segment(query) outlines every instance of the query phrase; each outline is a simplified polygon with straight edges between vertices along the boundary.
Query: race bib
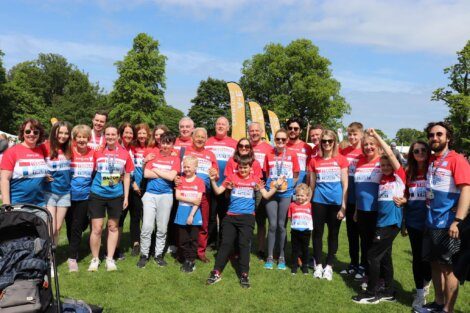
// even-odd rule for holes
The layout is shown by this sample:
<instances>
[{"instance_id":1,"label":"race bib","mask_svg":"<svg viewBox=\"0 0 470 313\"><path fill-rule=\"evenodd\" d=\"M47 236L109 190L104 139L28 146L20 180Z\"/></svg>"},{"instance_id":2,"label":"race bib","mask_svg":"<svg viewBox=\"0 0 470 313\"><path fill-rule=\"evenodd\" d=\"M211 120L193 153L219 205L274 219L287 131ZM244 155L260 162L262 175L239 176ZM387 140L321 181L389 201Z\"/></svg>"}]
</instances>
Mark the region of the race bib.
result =
<instances>
[{"instance_id":1,"label":"race bib","mask_svg":"<svg viewBox=\"0 0 470 313\"><path fill-rule=\"evenodd\" d=\"M112 187L118 184L120 180L121 175L118 173L108 174L110 173L102 173L101 176L102 180L101 181L101 186L106 187Z\"/></svg>"}]
</instances>

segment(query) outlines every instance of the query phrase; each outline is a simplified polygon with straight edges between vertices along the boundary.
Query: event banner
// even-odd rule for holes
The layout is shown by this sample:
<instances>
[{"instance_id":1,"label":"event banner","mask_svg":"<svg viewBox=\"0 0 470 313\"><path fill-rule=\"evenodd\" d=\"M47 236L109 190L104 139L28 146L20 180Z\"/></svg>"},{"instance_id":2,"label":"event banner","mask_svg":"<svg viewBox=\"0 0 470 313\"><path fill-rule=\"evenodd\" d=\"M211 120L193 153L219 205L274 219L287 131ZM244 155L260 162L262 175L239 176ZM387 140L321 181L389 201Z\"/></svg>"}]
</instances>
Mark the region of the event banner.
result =
<instances>
[{"instance_id":1,"label":"event banner","mask_svg":"<svg viewBox=\"0 0 470 313\"><path fill-rule=\"evenodd\" d=\"M280 129L280 125L279 120L276 114L272 111L268 110L268 114L271 128L272 137L274 138L276 131Z\"/></svg>"},{"instance_id":2,"label":"event banner","mask_svg":"<svg viewBox=\"0 0 470 313\"><path fill-rule=\"evenodd\" d=\"M230 95L231 110L232 120L232 139L238 140L246 136L246 125L245 110L244 99L242 91L238 84L231 82L227 84Z\"/></svg>"},{"instance_id":3,"label":"event banner","mask_svg":"<svg viewBox=\"0 0 470 313\"><path fill-rule=\"evenodd\" d=\"M263 113L261 108L259 104L255 102L249 102L249 104L251 115L252 122L256 122L259 123L262 132L267 140L269 140L265 129L265 125Z\"/></svg>"}]
</instances>

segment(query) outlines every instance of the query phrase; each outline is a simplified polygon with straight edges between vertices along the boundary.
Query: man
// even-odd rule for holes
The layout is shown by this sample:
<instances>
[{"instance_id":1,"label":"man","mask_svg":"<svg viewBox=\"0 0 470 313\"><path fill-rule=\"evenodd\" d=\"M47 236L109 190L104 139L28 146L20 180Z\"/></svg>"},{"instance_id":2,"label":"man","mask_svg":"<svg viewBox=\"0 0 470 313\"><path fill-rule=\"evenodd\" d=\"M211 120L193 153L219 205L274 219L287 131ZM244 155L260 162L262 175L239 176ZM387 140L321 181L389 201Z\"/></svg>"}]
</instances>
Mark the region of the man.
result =
<instances>
[{"instance_id":1,"label":"man","mask_svg":"<svg viewBox=\"0 0 470 313\"><path fill-rule=\"evenodd\" d=\"M213 152L217 160L217 164L219 167L219 180L216 184L221 185L225 178L224 172L227 162L233 155L237 146L237 141L227 135L230 129L230 125L228 119L222 115L215 122L215 135L206 140L206 149ZM225 216L227 209L227 202L224 194L217 196L214 194L212 198L209 219L209 238L207 243L208 245L217 246L217 240L219 237L217 229L217 217L219 217L219 225L222 225L222 220Z\"/></svg>"},{"instance_id":2,"label":"man","mask_svg":"<svg viewBox=\"0 0 470 313\"><path fill-rule=\"evenodd\" d=\"M192 136L194 129L194 124L193 120L189 117L184 117L180 119L179 124L179 133L180 135L176 140L174 147L176 150L180 151L182 146L183 147L187 148L192 145Z\"/></svg>"},{"instance_id":3,"label":"man","mask_svg":"<svg viewBox=\"0 0 470 313\"><path fill-rule=\"evenodd\" d=\"M427 214L426 229L423 240L423 259L431 262L432 270L432 277L435 293L435 301L423 306L422 312L453 312L458 292L458 281L453 272L452 264L460 250L460 242L458 225L468 214L470 203L470 166L463 156L450 149L453 139L453 132L451 126L445 122L433 122L428 124L426 131L430 147L434 153L431 157L427 175L426 190L426 200L429 210Z\"/></svg>"},{"instance_id":4,"label":"man","mask_svg":"<svg viewBox=\"0 0 470 313\"><path fill-rule=\"evenodd\" d=\"M202 179L205 183L206 188L206 192L202 197L200 206L202 218L202 225L199 232L198 239L198 258L205 263L210 261L205 254L207 245L208 235L208 227L210 207L211 189L210 176L209 171L219 171L217 161L215 156L212 152L205 149L205 145L207 140L207 131L203 128L197 128L193 130L192 145L186 149L185 156L195 156L198 160L198 165L196 175Z\"/></svg>"},{"instance_id":5,"label":"man","mask_svg":"<svg viewBox=\"0 0 470 313\"><path fill-rule=\"evenodd\" d=\"M97 150L103 147L105 143L104 140L104 130L108 117L108 113L104 111L96 111L93 119L92 120L92 127L91 138L88 144L88 146L92 149Z\"/></svg>"},{"instance_id":6,"label":"man","mask_svg":"<svg viewBox=\"0 0 470 313\"><path fill-rule=\"evenodd\" d=\"M294 152L297 156L298 161L300 169L298 180L297 182L298 184L306 182L306 167L310 159L312 152L312 148L306 143L299 138L302 131L301 126L301 121L298 117L293 117L287 121L287 129L289 138L286 145L288 150Z\"/></svg>"},{"instance_id":7,"label":"man","mask_svg":"<svg viewBox=\"0 0 470 313\"><path fill-rule=\"evenodd\" d=\"M314 146L312 149L312 153L311 157L313 158L317 156L320 146L320 144L319 146L321 134L324 128L323 127L321 124L317 124L311 127L309 131L309 138L311 142Z\"/></svg>"},{"instance_id":8,"label":"man","mask_svg":"<svg viewBox=\"0 0 470 313\"><path fill-rule=\"evenodd\" d=\"M259 123L257 122L252 122L249 126L249 136L253 151L255 155L255 159L259 162L262 167L265 163L265 159L266 155L273 149L271 145L262 140L264 134ZM264 253L265 249L266 237L266 220L267 216L264 201L262 201L260 192L255 194L257 195L256 202L255 215L257 226L258 255L258 259L264 260L265 255ZM263 176L266 177L266 173L263 173Z\"/></svg>"}]
</instances>

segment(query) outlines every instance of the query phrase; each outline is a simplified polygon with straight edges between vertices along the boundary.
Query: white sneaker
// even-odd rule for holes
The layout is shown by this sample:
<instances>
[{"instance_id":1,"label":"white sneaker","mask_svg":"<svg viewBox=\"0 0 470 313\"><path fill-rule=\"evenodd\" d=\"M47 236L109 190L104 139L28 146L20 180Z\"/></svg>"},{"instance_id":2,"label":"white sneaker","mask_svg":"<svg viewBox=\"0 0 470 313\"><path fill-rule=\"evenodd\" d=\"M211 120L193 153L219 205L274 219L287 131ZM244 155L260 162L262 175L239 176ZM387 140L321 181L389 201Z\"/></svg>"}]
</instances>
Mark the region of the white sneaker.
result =
<instances>
[{"instance_id":1,"label":"white sneaker","mask_svg":"<svg viewBox=\"0 0 470 313\"><path fill-rule=\"evenodd\" d=\"M316 264L315 269L313 275L314 279L315 278L321 279L323 275L323 268L321 264L317 265Z\"/></svg>"},{"instance_id":2,"label":"white sneaker","mask_svg":"<svg viewBox=\"0 0 470 313\"><path fill-rule=\"evenodd\" d=\"M90 272L94 272L98 271L98 269L100 262L99 258L92 258L90 262L90 264L88 270Z\"/></svg>"},{"instance_id":3,"label":"white sneaker","mask_svg":"<svg viewBox=\"0 0 470 313\"><path fill-rule=\"evenodd\" d=\"M328 281L332 281L333 273L332 267L329 265L327 265L323 271L323 273L322 278L328 280Z\"/></svg>"},{"instance_id":4,"label":"white sneaker","mask_svg":"<svg viewBox=\"0 0 470 313\"><path fill-rule=\"evenodd\" d=\"M117 267L115 263L114 259L108 259L107 257L106 261L106 265L105 263L106 269L108 272L111 271L116 271L117 269Z\"/></svg>"},{"instance_id":5,"label":"white sneaker","mask_svg":"<svg viewBox=\"0 0 470 313\"><path fill-rule=\"evenodd\" d=\"M417 290L417 292L415 296L414 294L414 299L412 304L412 308L416 310L418 310L422 308L426 303L425 293L424 289L420 290Z\"/></svg>"}]
</instances>

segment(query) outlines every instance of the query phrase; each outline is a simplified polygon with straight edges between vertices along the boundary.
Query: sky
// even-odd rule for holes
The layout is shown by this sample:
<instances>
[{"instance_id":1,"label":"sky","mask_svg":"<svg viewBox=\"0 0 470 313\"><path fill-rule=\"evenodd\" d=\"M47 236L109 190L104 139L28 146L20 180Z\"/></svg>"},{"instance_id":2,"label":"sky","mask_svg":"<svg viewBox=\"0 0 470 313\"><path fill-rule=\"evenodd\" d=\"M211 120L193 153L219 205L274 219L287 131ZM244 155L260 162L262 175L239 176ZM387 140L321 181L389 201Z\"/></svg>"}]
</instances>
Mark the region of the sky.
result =
<instances>
[{"instance_id":1,"label":"sky","mask_svg":"<svg viewBox=\"0 0 470 313\"><path fill-rule=\"evenodd\" d=\"M320 54L330 60L333 77L341 83L341 93L351 106L351 114L344 116L342 122L346 125L354 121L360 121L367 127L380 128L392 139L399 128L424 128L427 122L446 118L448 111L444 103L431 101L432 92L439 87L447 87L448 80L442 69L456 63L456 52L462 49L470 38L468 26L470 22L470 0L397 0L393 1L367 0L113 0L15 0L1 0L0 5L0 49L5 53L4 62L7 69L22 61L35 59L39 53L58 53L89 75L90 80L110 91L117 76L115 62L122 59L131 48L133 39L140 31L148 34L160 42L160 52L168 57L166 70L167 84L165 95L167 103L187 113L200 81L210 77L232 81L239 81L243 61L262 51L267 43L280 43L285 45L298 38L308 38L320 49Z\"/></svg>"}]
</instances>

